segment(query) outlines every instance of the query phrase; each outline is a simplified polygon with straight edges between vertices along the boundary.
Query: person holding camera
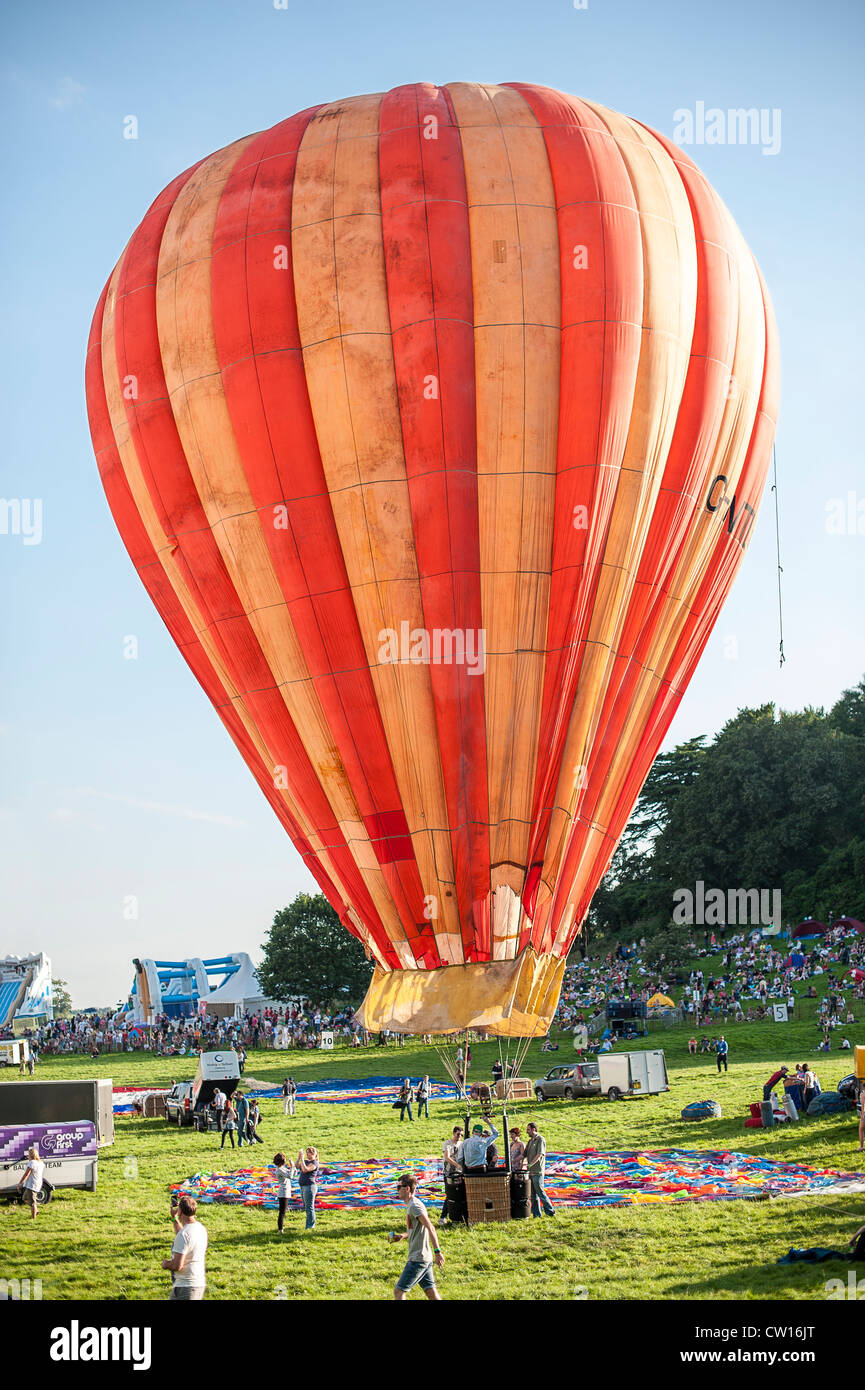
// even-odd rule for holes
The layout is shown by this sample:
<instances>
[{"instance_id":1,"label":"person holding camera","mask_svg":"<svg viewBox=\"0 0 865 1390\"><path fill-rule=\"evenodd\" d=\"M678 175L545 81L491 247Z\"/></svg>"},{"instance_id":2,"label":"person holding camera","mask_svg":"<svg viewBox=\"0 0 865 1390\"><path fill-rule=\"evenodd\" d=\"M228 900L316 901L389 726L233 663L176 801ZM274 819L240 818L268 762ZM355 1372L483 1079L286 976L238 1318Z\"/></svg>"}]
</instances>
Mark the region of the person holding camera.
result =
<instances>
[{"instance_id":1,"label":"person holding camera","mask_svg":"<svg viewBox=\"0 0 865 1390\"><path fill-rule=\"evenodd\" d=\"M418 1109L418 1117L423 1113L426 1118L429 1118L429 1107L430 1083L428 1075L424 1075L421 1079L415 1091L415 1098Z\"/></svg>"},{"instance_id":2,"label":"person holding camera","mask_svg":"<svg viewBox=\"0 0 865 1390\"><path fill-rule=\"evenodd\" d=\"M407 1110L409 1122L413 1122L412 1107L412 1088L410 1079L405 1077L399 1093L398 1102L400 1110L400 1122L402 1122Z\"/></svg>"},{"instance_id":3,"label":"person holding camera","mask_svg":"<svg viewBox=\"0 0 865 1390\"><path fill-rule=\"evenodd\" d=\"M172 1278L170 1301L201 1301L204 1297L206 1284L205 1261L208 1239L207 1229L197 1220L197 1201L184 1193L178 1200L176 1192L171 1198L171 1214L175 1231L171 1257L161 1261L162 1268L171 1272Z\"/></svg>"}]
</instances>

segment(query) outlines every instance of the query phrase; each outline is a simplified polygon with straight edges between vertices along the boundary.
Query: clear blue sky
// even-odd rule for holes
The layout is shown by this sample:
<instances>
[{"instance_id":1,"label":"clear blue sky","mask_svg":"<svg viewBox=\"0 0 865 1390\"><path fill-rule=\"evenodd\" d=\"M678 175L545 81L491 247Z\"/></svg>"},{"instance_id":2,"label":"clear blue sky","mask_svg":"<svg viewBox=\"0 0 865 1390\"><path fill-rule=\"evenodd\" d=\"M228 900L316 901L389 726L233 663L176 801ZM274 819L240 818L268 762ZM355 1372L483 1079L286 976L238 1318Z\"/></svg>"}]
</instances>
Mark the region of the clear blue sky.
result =
<instances>
[{"instance_id":1,"label":"clear blue sky","mask_svg":"<svg viewBox=\"0 0 865 1390\"><path fill-rule=\"evenodd\" d=\"M865 535L827 532L827 502L865 492L862 443L863 7L858 0L654 0L593 0L580 12L570 0L290 1L282 11L269 0L151 0L138 5L17 1L3 18L2 96L5 212L1 227L5 332L1 338L4 442L0 456L0 496L43 499L43 542L0 534L4 625L0 695L2 910L0 953L46 949L80 1005L114 1002L129 990L132 955L255 953L275 910L311 881L149 603L113 527L98 479L83 407L83 362L91 314L102 285L153 196L177 173L202 155L316 102L421 80L531 81L596 99L672 135L676 109L696 106L781 108L783 146L774 158L751 146L706 146L691 151L736 217L768 280L779 320L784 388L778 437L787 665L778 670L774 518L768 493L745 565L671 731L669 742L716 730L744 704L828 705L865 671L862 601ZM123 659L123 638L132 633L141 645L137 662ZM121 138L127 115L138 116L140 139ZM123 916L126 895L139 899L138 921ZM724 640L733 637L739 656L725 657Z\"/></svg>"}]
</instances>

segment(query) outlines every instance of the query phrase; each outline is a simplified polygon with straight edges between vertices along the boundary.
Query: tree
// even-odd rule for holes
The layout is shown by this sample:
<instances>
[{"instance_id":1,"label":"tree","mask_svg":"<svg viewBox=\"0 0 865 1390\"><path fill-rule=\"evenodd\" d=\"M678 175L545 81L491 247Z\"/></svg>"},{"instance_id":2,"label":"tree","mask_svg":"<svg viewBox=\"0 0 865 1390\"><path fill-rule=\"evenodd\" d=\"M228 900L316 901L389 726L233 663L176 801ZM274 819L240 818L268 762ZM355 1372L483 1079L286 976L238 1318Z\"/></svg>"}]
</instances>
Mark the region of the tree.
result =
<instances>
[{"instance_id":1,"label":"tree","mask_svg":"<svg viewBox=\"0 0 865 1390\"><path fill-rule=\"evenodd\" d=\"M62 979L54 978L52 982L53 1010L55 1018L66 1018L72 1014L72 1001L68 989L68 982Z\"/></svg>"},{"instance_id":2,"label":"tree","mask_svg":"<svg viewBox=\"0 0 865 1390\"><path fill-rule=\"evenodd\" d=\"M865 678L857 686L843 692L838 701L828 715L829 723L842 732L865 739Z\"/></svg>"},{"instance_id":3,"label":"tree","mask_svg":"<svg viewBox=\"0 0 865 1390\"><path fill-rule=\"evenodd\" d=\"M302 996L314 1003L338 1002L352 1005L359 1004L370 982L372 969L360 942L346 930L324 896L301 893L286 907L278 911L263 946L263 960L257 971L263 994L279 1001Z\"/></svg>"},{"instance_id":4,"label":"tree","mask_svg":"<svg viewBox=\"0 0 865 1390\"><path fill-rule=\"evenodd\" d=\"M633 850L663 831L668 823L672 809L684 790L698 780L705 755L706 736L698 736L656 757L643 786L636 805L623 834L622 842L626 850Z\"/></svg>"},{"instance_id":5,"label":"tree","mask_svg":"<svg viewBox=\"0 0 865 1390\"><path fill-rule=\"evenodd\" d=\"M669 930L673 890L703 881L707 888L781 890L783 920L792 922L807 914L825 918L834 911L862 917L865 900L865 680L843 694L829 713L811 707L799 712L777 711L772 704L739 711L707 746L698 738L660 755L648 777L616 855L592 903L593 926L632 932L639 920L649 937L655 928Z\"/></svg>"}]
</instances>

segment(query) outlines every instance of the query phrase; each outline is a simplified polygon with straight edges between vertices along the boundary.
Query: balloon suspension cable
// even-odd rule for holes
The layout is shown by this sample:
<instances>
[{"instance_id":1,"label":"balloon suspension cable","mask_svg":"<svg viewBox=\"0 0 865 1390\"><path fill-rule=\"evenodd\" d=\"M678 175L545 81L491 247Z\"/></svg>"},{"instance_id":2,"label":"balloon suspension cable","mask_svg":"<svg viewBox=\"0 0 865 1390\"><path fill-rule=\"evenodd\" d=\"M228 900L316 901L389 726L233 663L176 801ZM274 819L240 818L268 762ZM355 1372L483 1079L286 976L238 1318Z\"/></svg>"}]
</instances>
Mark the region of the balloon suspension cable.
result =
<instances>
[{"instance_id":1,"label":"balloon suspension cable","mask_svg":"<svg viewBox=\"0 0 865 1390\"><path fill-rule=\"evenodd\" d=\"M442 1064L449 1076L455 1087L457 1087L456 1070L445 1048L436 1045L436 1052Z\"/></svg>"},{"instance_id":2,"label":"balloon suspension cable","mask_svg":"<svg viewBox=\"0 0 865 1390\"><path fill-rule=\"evenodd\" d=\"M523 1067L532 1039L531 1035L527 1037L519 1039L514 1069L515 1076L518 1078ZM510 1086L508 1089L508 1096L510 1093Z\"/></svg>"},{"instance_id":3,"label":"balloon suspension cable","mask_svg":"<svg viewBox=\"0 0 865 1390\"><path fill-rule=\"evenodd\" d=\"M785 663L783 627L782 594L781 579L783 568L781 564L780 543L779 501L777 477L777 469L776 448L773 443L773 483L772 490L774 494L775 508L777 577L778 581L779 641L779 667Z\"/></svg>"}]
</instances>

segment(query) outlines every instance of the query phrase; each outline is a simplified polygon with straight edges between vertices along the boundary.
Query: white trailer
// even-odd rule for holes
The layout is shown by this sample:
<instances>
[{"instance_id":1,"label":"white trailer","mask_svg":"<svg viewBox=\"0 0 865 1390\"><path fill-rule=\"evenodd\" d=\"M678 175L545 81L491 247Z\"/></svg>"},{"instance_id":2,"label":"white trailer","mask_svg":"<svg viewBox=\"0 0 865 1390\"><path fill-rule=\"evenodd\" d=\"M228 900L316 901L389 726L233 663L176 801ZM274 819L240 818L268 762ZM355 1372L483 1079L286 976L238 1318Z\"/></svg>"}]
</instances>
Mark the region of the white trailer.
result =
<instances>
[{"instance_id":1,"label":"white trailer","mask_svg":"<svg viewBox=\"0 0 865 1390\"><path fill-rule=\"evenodd\" d=\"M601 1093L611 1100L617 1100L625 1096L655 1094L670 1091L664 1050L641 1050L636 1052L599 1054L597 1060Z\"/></svg>"},{"instance_id":2,"label":"white trailer","mask_svg":"<svg viewBox=\"0 0 865 1390\"><path fill-rule=\"evenodd\" d=\"M30 1052L28 1039L5 1039L0 1041L0 1066L19 1066L29 1060Z\"/></svg>"},{"instance_id":3,"label":"white trailer","mask_svg":"<svg viewBox=\"0 0 865 1390\"><path fill-rule=\"evenodd\" d=\"M64 1122L52 1124L0 1125L0 1195L11 1201L17 1196L18 1186L28 1167L27 1153L31 1145L36 1145L44 1165L43 1186L36 1200L41 1204L48 1201L56 1188L66 1187L96 1190L98 1163L96 1126L91 1120Z\"/></svg>"}]
</instances>

